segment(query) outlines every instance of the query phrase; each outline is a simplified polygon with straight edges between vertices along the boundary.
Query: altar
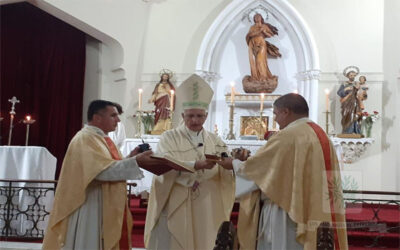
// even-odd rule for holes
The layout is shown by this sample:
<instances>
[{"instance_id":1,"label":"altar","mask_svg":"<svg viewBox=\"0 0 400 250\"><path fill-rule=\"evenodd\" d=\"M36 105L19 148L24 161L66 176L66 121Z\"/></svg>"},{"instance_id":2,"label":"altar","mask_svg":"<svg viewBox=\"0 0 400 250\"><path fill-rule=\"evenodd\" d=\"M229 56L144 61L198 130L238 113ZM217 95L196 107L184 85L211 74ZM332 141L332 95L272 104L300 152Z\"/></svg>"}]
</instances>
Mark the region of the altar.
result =
<instances>
[{"instance_id":1,"label":"altar","mask_svg":"<svg viewBox=\"0 0 400 250\"><path fill-rule=\"evenodd\" d=\"M54 183L39 183L36 181L50 180L54 180L57 159L44 147L30 146L0 146L0 181L0 228L1 236L5 231L8 236L24 235L27 237L38 237L38 235L43 235L45 228L47 227L48 215L51 209L54 196ZM7 212L10 206L12 213ZM4 224L4 220L10 222Z\"/></svg>"}]
</instances>

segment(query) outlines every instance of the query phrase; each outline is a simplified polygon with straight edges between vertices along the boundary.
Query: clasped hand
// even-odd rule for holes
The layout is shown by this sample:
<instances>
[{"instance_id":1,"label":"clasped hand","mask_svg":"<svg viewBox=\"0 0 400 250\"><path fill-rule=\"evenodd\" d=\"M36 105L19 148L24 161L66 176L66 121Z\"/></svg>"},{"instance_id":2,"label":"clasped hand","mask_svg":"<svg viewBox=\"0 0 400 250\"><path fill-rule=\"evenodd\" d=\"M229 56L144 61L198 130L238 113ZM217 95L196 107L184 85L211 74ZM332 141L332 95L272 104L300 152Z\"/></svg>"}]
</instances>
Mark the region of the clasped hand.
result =
<instances>
[{"instance_id":1,"label":"clasped hand","mask_svg":"<svg viewBox=\"0 0 400 250\"><path fill-rule=\"evenodd\" d=\"M206 159L207 160L198 160L195 162L195 166L193 167L197 170L204 169L210 169L214 167L215 163L216 162L211 161Z\"/></svg>"}]
</instances>

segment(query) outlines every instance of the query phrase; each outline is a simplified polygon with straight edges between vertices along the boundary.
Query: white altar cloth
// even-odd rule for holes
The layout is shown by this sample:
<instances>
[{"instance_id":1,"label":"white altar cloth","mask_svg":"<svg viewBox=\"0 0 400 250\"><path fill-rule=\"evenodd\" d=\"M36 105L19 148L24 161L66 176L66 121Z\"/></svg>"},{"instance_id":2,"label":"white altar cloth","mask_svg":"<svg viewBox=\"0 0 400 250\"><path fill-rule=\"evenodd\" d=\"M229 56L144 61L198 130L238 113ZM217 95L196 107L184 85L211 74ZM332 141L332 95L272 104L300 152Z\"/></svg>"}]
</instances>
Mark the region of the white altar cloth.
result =
<instances>
[{"instance_id":1,"label":"white altar cloth","mask_svg":"<svg viewBox=\"0 0 400 250\"><path fill-rule=\"evenodd\" d=\"M47 187L54 188L54 184L29 183L21 182L14 182L12 185L14 191L12 200L13 208L13 216L10 222L10 226L13 231L11 236L29 234L31 237L38 233L42 233L47 226L48 216L44 216L44 221L39 220L39 216L43 216L43 211L38 213L38 208L45 209L48 213L51 209L54 196L54 192L47 192L44 194L37 188L45 188ZM54 180L57 159L44 147L30 146L0 146L0 179L27 180ZM0 188L6 190L9 186L9 182L0 182ZM26 217L37 218L37 224L35 225ZM5 197L4 193L0 195L1 201ZM6 215L6 211L0 211L0 214ZM31 195L40 196L40 198L35 198ZM27 187L31 188L29 192L25 189Z\"/></svg>"},{"instance_id":2,"label":"white altar cloth","mask_svg":"<svg viewBox=\"0 0 400 250\"><path fill-rule=\"evenodd\" d=\"M0 146L0 179L12 179L35 180L54 180L57 159L44 147L30 146Z\"/></svg>"}]
</instances>

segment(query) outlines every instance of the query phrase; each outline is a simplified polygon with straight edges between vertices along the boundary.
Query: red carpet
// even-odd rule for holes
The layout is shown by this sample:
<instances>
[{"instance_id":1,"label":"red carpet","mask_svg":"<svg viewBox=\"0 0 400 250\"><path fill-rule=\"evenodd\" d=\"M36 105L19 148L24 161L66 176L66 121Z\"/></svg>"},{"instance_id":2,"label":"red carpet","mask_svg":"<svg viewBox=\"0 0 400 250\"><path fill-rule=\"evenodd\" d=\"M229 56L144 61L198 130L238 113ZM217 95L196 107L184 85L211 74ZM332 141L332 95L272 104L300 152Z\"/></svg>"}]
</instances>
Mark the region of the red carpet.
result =
<instances>
[{"instance_id":1,"label":"red carpet","mask_svg":"<svg viewBox=\"0 0 400 250\"><path fill-rule=\"evenodd\" d=\"M347 204L346 209L346 217L348 228L348 235L349 249L353 250L370 249L368 250L383 249L400 249L400 205L366 204ZM139 198L133 198L131 201L131 209L134 221L132 240L133 247L144 247L143 237L146 214L146 205L140 202ZM236 203L231 216L231 220L236 226L239 207L239 203ZM374 211L377 212L377 216L374 216Z\"/></svg>"}]
</instances>

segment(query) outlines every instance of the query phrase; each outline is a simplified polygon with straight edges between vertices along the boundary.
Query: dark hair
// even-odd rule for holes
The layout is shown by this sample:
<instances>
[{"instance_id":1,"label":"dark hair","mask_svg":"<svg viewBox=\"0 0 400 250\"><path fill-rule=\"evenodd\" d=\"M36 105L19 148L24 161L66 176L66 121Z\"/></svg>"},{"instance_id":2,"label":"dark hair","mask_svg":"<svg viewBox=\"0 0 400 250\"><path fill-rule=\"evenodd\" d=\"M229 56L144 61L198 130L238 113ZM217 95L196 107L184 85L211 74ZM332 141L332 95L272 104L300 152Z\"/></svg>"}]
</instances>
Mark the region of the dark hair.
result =
<instances>
[{"instance_id":1,"label":"dark hair","mask_svg":"<svg viewBox=\"0 0 400 250\"><path fill-rule=\"evenodd\" d=\"M98 114L100 110L101 111L107 108L107 106L112 106L117 108L117 106L112 102L104 100L93 100L89 105L87 113L87 117L88 121L92 121L94 113L95 114Z\"/></svg>"},{"instance_id":2,"label":"dark hair","mask_svg":"<svg viewBox=\"0 0 400 250\"><path fill-rule=\"evenodd\" d=\"M119 115L121 115L123 113L123 109L121 105L115 102L114 105L117 109Z\"/></svg>"},{"instance_id":3,"label":"dark hair","mask_svg":"<svg viewBox=\"0 0 400 250\"><path fill-rule=\"evenodd\" d=\"M261 14L257 13L253 16L253 20L255 24L255 18L256 16L260 16L262 21L260 21L264 24L265 23L264 20L263 16Z\"/></svg>"},{"instance_id":4,"label":"dark hair","mask_svg":"<svg viewBox=\"0 0 400 250\"><path fill-rule=\"evenodd\" d=\"M303 115L307 115L308 117L309 111L308 105L305 99L301 95L293 93L289 93L280 97L276 100L275 101L273 105L278 108L286 108L293 112L293 113Z\"/></svg>"}]
</instances>

